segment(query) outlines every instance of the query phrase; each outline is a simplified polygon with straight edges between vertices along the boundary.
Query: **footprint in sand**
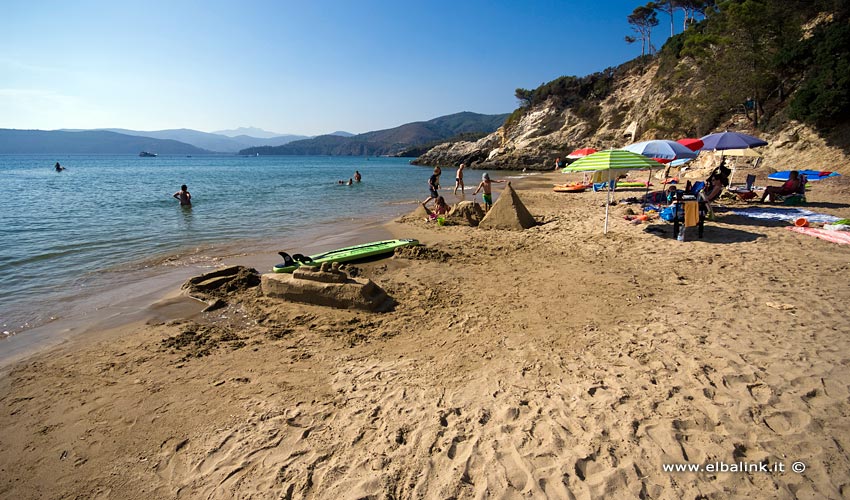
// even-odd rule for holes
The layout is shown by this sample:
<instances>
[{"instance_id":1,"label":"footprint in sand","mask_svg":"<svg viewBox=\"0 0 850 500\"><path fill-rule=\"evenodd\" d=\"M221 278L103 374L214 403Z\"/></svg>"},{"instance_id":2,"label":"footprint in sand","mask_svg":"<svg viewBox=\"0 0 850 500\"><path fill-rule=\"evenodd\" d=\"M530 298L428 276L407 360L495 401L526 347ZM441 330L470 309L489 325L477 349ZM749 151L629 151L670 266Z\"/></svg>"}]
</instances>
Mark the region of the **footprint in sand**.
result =
<instances>
[{"instance_id":1,"label":"footprint in sand","mask_svg":"<svg viewBox=\"0 0 850 500\"><path fill-rule=\"evenodd\" d=\"M764 384L754 384L746 386L752 396L758 403L763 404L767 404L773 396L773 390L768 386Z\"/></svg>"},{"instance_id":2,"label":"footprint in sand","mask_svg":"<svg viewBox=\"0 0 850 500\"><path fill-rule=\"evenodd\" d=\"M777 412L764 417L763 421L765 425L777 434L784 435L792 434L801 432L807 427L811 420L810 416L801 412L793 410Z\"/></svg>"},{"instance_id":3,"label":"footprint in sand","mask_svg":"<svg viewBox=\"0 0 850 500\"><path fill-rule=\"evenodd\" d=\"M155 470L156 474L168 482L173 482L178 480L184 476L187 471L187 467L183 459L180 455L189 449L190 442L188 438L172 437L163 442L160 448L160 460Z\"/></svg>"}]
</instances>

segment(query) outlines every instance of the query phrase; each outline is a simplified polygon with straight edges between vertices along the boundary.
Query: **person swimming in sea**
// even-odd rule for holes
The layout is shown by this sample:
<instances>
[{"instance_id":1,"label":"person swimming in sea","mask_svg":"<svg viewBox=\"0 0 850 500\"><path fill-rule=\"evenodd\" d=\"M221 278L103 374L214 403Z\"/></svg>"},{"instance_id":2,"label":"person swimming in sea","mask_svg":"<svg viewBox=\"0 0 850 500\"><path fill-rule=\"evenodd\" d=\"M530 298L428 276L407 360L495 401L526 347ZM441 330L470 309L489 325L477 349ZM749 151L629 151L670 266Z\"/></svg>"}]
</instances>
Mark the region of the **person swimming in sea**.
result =
<instances>
[{"instance_id":1,"label":"person swimming in sea","mask_svg":"<svg viewBox=\"0 0 850 500\"><path fill-rule=\"evenodd\" d=\"M179 200L181 206L191 206L191 195L188 191L187 185L183 184L185 185L181 185L180 191L173 194L173 198Z\"/></svg>"},{"instance_id":2,"label":"person swimming in sea","mask_svg":"<svg viewBox=\"0 0 850 500\"><path fill-rule=\"evenodd\" d=\"M59 162L56 162L55 167L54 167L56 172L61 172L67 168L61 166Z\"/></svg>"}]
</instances>

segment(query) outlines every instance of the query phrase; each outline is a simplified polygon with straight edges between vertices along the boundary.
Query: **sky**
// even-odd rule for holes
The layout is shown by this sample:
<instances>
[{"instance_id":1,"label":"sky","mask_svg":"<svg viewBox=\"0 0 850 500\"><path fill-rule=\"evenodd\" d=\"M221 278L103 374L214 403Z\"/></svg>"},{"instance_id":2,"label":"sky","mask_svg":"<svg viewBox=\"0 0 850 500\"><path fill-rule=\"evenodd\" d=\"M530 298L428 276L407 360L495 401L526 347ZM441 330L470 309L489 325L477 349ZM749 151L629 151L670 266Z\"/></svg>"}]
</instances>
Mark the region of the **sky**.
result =
<instances>
[{"instance_id":1,"label":"sky","mask_svg":"<svg viewBox=\"0 0 850 500\"><path fill-rule=\"evenodd\" d=\"M252 126L283 134L317 135L340 130L359 134L464 111L488 114L508 113L516 109L515 88L531 89L564 75L584 76L640 56L640 43L626 44L623 37L633 34L625 18L642 2L615 0L300 0L236 0L58 1L4 0L0 22L0 128L55 130L60 129L122 128L145 131L184 128L207 132ZM669 20L662 14L652 42L659 48L669 31Z\"/></svg>"}]
</instances>

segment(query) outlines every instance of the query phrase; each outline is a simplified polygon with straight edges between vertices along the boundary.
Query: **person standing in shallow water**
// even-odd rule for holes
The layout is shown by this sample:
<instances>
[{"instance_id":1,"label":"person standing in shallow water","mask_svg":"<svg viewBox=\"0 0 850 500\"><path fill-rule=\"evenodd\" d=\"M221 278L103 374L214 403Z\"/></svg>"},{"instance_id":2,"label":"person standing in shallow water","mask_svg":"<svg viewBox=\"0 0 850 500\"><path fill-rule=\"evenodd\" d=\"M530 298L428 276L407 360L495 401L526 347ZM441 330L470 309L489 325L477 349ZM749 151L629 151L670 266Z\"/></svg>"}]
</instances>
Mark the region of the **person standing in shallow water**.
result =
<instances>
[{"instance_id":1,"label":"person standing in shallow water","mask_svg":"<svg viewBox=\"0 0 850 500\"><path fill-rule=\"evenodd\" d=\"M456 184L454 188L453 194L456 195L459 187L463 195L464 191L464 187L465 188L463 180L463 171L465 167L465 163L461 163L459 167L456 172Z\"/></svg>"},{"instance_id":2,"label":"person standing in shallow water","mask_svg":"<svg viewBox=\"0 0 850 500\"><path fill-rule=\"evenodd\" d=\"M356 170L353 178L355 182L361 182L362 177L360 173Z\"/></svg>"},{"instance_id":3,"label":"person standing in shallow water","mask_svg":"<svg viewBox=\"0 0 850 500\"><path fill-rule=\"evenodd\" d=\"M180 191L174 193L173 197L179 201L181 206L191 206L191 195L188 191L187 185L181 185Z\"/></svg>"}]
</instances>

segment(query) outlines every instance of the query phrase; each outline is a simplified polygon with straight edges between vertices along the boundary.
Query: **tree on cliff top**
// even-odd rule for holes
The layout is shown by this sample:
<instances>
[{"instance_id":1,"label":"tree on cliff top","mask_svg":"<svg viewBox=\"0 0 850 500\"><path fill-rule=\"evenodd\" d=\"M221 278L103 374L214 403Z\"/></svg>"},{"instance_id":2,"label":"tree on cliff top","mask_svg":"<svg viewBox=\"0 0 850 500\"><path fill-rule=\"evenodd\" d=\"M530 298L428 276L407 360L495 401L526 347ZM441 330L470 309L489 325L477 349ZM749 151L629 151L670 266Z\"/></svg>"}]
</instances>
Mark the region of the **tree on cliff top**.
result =
<instances>
[{"instance_id":1,"label":"tree on cliff top","mask_svg":"<svg viewBox=\"0 0 850 500\"><path fill-rule=\"evenodd\" d=\"M646 55L647 49L652 53L651 34L652 28L658 25L659 22L657 16L655 3L650 2L646 5L635 8L632 14L627 17L628 22L632 27L633 31L639 35L637 39L630 37L626 37L627 43L633 43L640 39L642 48L641 55L642 57Z\"/></svg>"}]
</instances>

